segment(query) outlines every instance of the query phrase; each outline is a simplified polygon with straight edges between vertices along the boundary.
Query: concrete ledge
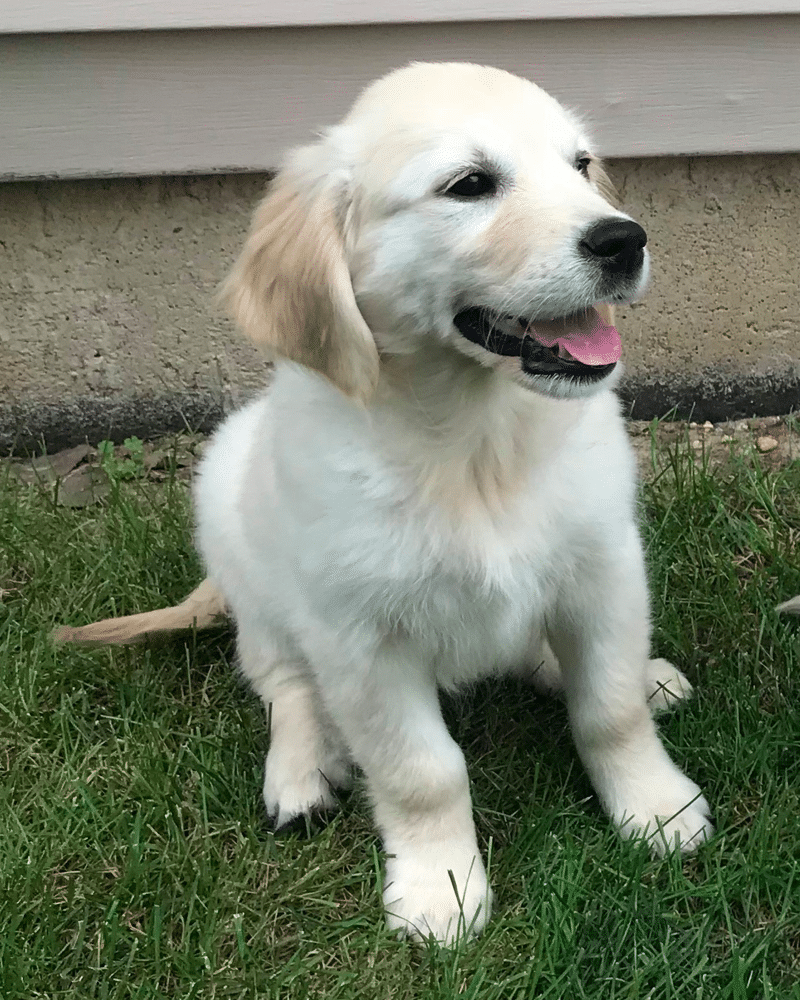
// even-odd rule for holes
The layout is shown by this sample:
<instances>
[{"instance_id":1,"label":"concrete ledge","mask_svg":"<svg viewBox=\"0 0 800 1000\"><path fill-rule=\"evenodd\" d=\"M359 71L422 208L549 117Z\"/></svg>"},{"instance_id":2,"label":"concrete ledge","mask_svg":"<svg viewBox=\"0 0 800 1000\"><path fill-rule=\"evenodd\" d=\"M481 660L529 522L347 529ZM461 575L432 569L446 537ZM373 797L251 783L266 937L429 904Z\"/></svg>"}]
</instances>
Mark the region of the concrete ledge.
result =
<instances>
[{"instance_id":1,"label":"concrete ledge","mask_svg":"<svg viewBox=\"0 0 800 1000\"><path fill-rule=\"evenodd\" d=\"M172 432L188 430L210 432L218 425L226 411L222 398L210 393L198 391L167 396L97 398L93 396L50 402L22 403L10 406L0 404L0 455L53 452L85 442L95 445L106 438L120 444L129 435L149 439Z\"/></svg>"},{"instance_id":2,"label":"concrete ledge","mask_svg":"<svg viewBox=\"0 0 800 1000\"><path fill-rule=\"evenodd\" d=\"M137 397L86 397L54 402L25 403L14 406L0 405L0 456L53 452L85 442L94 445L106 438L120 444L127 436L137 436L145 440L180 431L211 432L232 407L220 394L198 391L172 395ZM731 378L714 371L703 372L698 379L632 378L625 380L619 393L626 416L637 421L669 416L673 419L716 422L788 413L800 408L800 370L794 369L768 376L741 375Z\"/></svg>"},{"instance_id":3,"label":"concrete ledge","mask_svg":"<svg viewBox=\"0 0 800 1000\"><path fill-rule=\"evenodd\" d=\"M800 367L793 367L784 371L763 375L754 375L746 373L725 373L714 370L701 371L696 378L676 376L672 378L656 377L633 378L624 382L620 392L626 415L635 420L647 420L672 414L670 419L719 422L738 419L791 413L800 408Z\"/></svg>"}]
</instances>

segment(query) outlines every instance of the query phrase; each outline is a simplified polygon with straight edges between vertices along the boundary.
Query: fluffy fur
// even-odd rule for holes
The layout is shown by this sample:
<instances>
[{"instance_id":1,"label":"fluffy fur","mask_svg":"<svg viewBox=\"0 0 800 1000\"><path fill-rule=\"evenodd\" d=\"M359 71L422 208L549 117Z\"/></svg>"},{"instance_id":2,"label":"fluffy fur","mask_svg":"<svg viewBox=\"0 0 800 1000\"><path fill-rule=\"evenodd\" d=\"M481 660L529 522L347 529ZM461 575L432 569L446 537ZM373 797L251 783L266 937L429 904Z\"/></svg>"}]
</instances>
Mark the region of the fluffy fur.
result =
<instances>
[{"instance_id":1,"label":"fluffy fur","mask_svg":"<svg viewBox=\"0 0 800 1000\"><path fill-rule=\"evenodd\" d=\"M485 926L492 898L475 834L466 765L441 716L436 690L507 672L527 674L544 689L564 693L578 751L606 811L624 836L646 836L657 851L694 849L711 831L706 800L667 755L650 716L692 690L683 675L665 660L649 660L650 626L644 559L635 517L635 464L612 388L617 373L589 384L522 370L519 358L498 356L461 336L453 321L459 310L475 305L498 317L552 318L637 297L647 281L647 252L629 272L611 277L578 247L585 232L600 221L629 219L609 204L607 187L580 122L536 86L498 70L463 64L415 65L391 74L365 91L343 123L292 156L256 213L249 239L222 293L241 327L276 358L275 377L269 391L223 423L204 459L196 487L198 543L208 571L212 611L227 606L236 622L242 671L272 711L263 795L278 824L336 805L334 789L348 785L354 763L363 770L386 852L385 905L390 927L445 942ZM471 170L496 178L496 190L481 198L453 198L448 187ZM184 625L199 617L197 605L184 611Z\"/></svg>"}]
</instances>

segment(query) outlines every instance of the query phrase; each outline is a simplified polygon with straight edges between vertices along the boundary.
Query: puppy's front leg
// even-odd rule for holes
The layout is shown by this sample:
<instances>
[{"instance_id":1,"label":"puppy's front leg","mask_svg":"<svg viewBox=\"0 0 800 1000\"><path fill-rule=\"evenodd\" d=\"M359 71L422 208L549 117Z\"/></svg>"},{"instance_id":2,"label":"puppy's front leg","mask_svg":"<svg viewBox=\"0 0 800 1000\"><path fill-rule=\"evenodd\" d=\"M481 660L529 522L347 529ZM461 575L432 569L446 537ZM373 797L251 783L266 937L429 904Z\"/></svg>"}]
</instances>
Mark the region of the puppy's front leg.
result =
<instances>
[{"instance_id":1,"label":"puppy's front leg","mask_svg":"<svg viewBox=\"0 0 800 1000\"><path fill-rule=\"evenodd\" d=\"M562 666L568 708L576 746L601 801L625 837L645 835L657 852L662 853L678 845L683 852L693 851L712 831L707 803L697 785L684 775L669 757L660 740L647 705L647 671L650 635L647 587L641 543L632 523L616 547L601 543L577 570L552 622L547 622L551 644Z\"/></svg>"},{"instance_id":2,"label":"puppy's front leg","mask_svg":"<svg viewBox=\"0 0 800 1000\"><path fill-rule=\"evenodd\" d=\"M491 900L485 870L476 842L466 764L462 753L449 734L442 718L433 675L416 661L412 650L400 641L386 641L378 648L366 670L343 662L329 650L317 677L325 700L356 761L364 771L387 857L383 897L389 926L420 940L432 935L439 943L450 943L460 936L480 933L488 918Z\"/></svg>"}]
</instances>

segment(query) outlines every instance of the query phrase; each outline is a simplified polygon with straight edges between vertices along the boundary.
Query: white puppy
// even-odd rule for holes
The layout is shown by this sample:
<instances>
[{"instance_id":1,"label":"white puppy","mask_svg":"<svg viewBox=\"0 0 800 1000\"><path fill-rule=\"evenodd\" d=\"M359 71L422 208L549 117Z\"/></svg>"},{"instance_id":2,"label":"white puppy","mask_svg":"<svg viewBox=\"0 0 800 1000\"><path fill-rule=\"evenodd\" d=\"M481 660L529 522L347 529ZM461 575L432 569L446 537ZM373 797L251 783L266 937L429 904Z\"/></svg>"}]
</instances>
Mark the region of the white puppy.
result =
<instances>
[{"instance_id":1,"label":"white puppy","mask_svg":"<svg viewBox=\"0 0 800 1000\"><path fill-rule=\"evenodd\" d=\"M365 775L387 856L384 899L390 927L446 942L484 927L492 899L476 839L465 759L443 723L436 691L493 674L527 672L551 689L563 686L577 749L604 807L624 836L646 835L657 850L691 850L711 832L706 800L666 754L648 710L648 699L663 707L691 690L684 676L664 660L649 661L650 626L646 575L635 513L635 465L612 387L619 372L620 336L591 306L629 301L642 293L649 270L644 231L604 196L603 176L579 121L535 85L498 70L466 64L415 64L372 84L342 123L291 157L255 214L252 232L223 292L240 326L277 359L269 392L224 422L208 452L197 483L198 540L208 573L236 621L242 669L272 712L263 798L278 824L335 805L334 788L347 786L355 763Z\"/></svg>"}]
</instances>

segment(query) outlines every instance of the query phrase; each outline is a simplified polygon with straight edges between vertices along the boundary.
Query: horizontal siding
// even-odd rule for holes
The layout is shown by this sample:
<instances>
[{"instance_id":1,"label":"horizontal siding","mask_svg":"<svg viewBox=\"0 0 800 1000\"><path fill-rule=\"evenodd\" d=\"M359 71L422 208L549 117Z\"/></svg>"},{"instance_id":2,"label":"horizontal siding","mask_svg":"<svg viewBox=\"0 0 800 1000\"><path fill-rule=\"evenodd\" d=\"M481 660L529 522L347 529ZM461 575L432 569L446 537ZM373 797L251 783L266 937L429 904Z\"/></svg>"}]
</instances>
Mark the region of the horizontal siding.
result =
<instances>
[{"instance_id":1,"label":"horizontal siding","mask_svg":"<svg viewBox=\"0 0 800 1000\"><path fill-rule=\"evenodd\" d=\"M499 20L736 15L800 13L799 0L624 0L435 0L397 0L381 3L373 0L197 0L66 0L4 0L0 5L0 32L39 32L293 26Z\"/></svg>"},{"instance_id":2,"label":"horizontal siding","mask_svg":"<svg viewBox=\"0 0 800 1000\"><path fill-rule=\"evenodd\" d=\"M0 36L0 179L52 176L64 177L202 173L231 170L261 170L276 165L284 148L308 140L315 130L340 118L362 86L389 69L414 60L473 60L500 66L535 80L565 102L588 113L601 151L611 156L800 151L800 16L777 16L450 24L209 31L102 33Z\"/></svg>"}]
</instances>

